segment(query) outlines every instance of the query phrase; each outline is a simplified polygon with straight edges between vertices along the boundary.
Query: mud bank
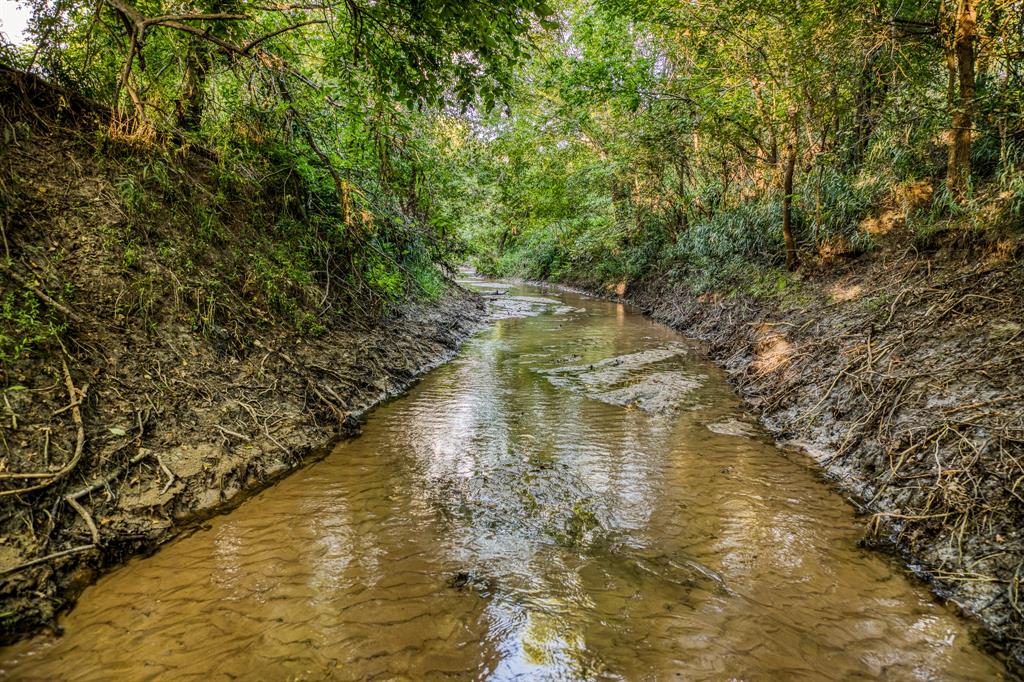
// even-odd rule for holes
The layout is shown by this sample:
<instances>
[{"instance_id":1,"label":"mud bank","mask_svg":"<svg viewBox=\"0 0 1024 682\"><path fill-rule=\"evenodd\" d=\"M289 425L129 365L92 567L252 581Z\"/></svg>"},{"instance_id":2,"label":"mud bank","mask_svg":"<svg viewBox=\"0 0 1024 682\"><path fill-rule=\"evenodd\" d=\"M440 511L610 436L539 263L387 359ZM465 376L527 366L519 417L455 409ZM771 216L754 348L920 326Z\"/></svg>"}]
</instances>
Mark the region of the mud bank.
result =
<instances>
[{"instance_id":1,"label":"mud bank","mask_svg":"<svg viewBox=\"0 0 1024 682\"><path fill-rule=\"evenodd\" d=\"M724 366L742 396L760 412L764 423L779 439L804 447L866 516L866 542L892 546L943 596L980 621L1019 666L1024 659L1024 372L1024 271L1010 259L954 253L922 255L910 249L804 277L798 289L772 299L698 297L666 282L650 282L630 289L623 298L656 319L706 343L710 356Z\"/></svg>"},{"instance_id":2,"label":"mud bank","mask_svg":"<svg viewBox=\"0 0 1024 682\"><path fill-rule=\"evenodd\" d=\"M209 515L228 508L309 460L334 438L357 431L361 413L407 388L414 379L452 356L484 315L480 299L438 276L437 291L404 304L374 300L345 279L345 270L326 272L286 251L295 243L282 226L300 219L292 188L233 179L260 169L238 168L227 174L210 153L183 147L167 156L151 141L122 140L96 105L23 74L0 69L0 414L0 643L9 642L51 623L102 570L168 540Z\"/></svg>"},{"instance_id":3,"label":"mud bank","mask_svg":"<svg viewBox=\"0 0 1024 682\"><path fill-rule=\"evenodd\" d=\"M369 330L334 329L314 340L276 335L254 338L251 352L226 360L184 330L139 349L130 338L118 343L105 338L106 363L102 366L89 358L67 367L72 387L47 372L19 376L5 391L7 424L18 423L5 434L13 455L7 460L9 471L41 470L34 434L48 438L51 462L74 456L78 418L68 408L72 390L82 423L82 451L79 462L59 493L28 491L0 499L4 511L0 598L3 620L2 640L8 643L49 623L103 570L137 553L147 552L214 513L225 511L311 459L336 437L357 433L360 415L373 406L404 391L418 377L450 358L481 318L482 309L475 296L453 293L437 305L411 308L384 324Z\"/></svg>"}]
</instances>

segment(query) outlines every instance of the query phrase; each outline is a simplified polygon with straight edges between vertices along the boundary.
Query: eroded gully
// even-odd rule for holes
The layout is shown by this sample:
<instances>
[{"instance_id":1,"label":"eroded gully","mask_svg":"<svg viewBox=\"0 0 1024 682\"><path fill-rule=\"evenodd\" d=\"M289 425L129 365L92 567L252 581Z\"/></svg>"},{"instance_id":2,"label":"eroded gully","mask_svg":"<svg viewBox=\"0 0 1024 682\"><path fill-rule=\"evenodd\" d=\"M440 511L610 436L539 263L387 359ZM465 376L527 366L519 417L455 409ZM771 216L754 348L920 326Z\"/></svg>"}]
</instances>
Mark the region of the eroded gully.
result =
<instances>
[{"instance_id":1,"label":"eroded gully","mask_svg":"<svg viewBox=\"0 0 1024 682\"><path fill-rule=\"evenodd\" d=\"M137 560L98 581L63 620L64 637L41 636L0 652L0 672L21 679L433 679L862 679L999 679L1003 665L974 645L967 625L906 575L893 560L857 547L863 530L850 505L820 480L803 456L776 447L743 409L720 373L687 340L618 304L516 286L494 299L495 320L452 361L370 416L362 437L339 444L330 455L147 559ZM502 285L475 283L487 292Z\"/></svg>"}]
</instances>

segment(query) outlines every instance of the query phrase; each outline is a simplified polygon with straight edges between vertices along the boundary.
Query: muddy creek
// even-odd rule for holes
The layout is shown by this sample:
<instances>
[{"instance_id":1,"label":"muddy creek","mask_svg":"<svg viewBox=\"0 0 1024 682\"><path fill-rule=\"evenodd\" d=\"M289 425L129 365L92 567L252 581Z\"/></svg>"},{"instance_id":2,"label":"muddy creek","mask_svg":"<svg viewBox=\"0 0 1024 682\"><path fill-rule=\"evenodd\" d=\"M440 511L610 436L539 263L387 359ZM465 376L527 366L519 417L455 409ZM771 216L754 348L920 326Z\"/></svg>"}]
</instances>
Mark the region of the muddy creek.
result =
<instances>
[{"instance_id":1,"label":"muddy creek","mask_svg":"<svg viewBox=\"0 0 1024 682\"><path fill-rule=\"evenodd\" d=\"M90 587L63 622L64 637L41 636L0 652L0 674L19 679L628 679L1000 679L1003 666L972 643L968 626L887 558L857 547L863 526L848 503L820 480L804 457L775 447L740 404L722 376L687 340L618 304L516 286L496 299L494 323L468 342L456 360L430 374L408 394L372 412L361 436L151 557L131 562Z\"/></svg>"}]
</instances>

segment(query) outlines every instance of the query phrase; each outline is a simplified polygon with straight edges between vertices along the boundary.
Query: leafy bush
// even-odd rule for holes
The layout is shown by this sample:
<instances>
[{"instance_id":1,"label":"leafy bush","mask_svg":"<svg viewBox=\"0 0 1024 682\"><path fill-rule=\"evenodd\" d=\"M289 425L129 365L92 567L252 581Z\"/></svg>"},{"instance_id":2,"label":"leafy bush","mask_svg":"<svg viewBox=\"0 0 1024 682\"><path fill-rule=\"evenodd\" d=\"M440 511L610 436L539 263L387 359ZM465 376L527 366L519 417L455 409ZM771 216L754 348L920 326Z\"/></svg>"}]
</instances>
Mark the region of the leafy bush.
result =
<instances>
[{"instance_id":1,"label":"leafy bush","mask_svg":"<svg viewBox=\"0 0 1024 682\"><path fill-rule=\"evenodd\" d=\"M66 328L66 324L57 324L46 318L39 301L33 293L23 290L9 290L0 297L0 364L10 365L37 346L59 336Z\"/></svg>"},{"instance_id":2,"label":"leafy bush","mask_svg":"<svg viewBox=\"0 0 1024 682\"><path fill-rule=\"evenodd\" d=\"M717 211L710 218L694 224L680 234L670 253L677 270L697 292L706 291L723 284L737 281L748 269L750 264L773 267L782 263L781 198L767 198L762 200L742 203L732 208Z\"/></svg>"}]
</instances>

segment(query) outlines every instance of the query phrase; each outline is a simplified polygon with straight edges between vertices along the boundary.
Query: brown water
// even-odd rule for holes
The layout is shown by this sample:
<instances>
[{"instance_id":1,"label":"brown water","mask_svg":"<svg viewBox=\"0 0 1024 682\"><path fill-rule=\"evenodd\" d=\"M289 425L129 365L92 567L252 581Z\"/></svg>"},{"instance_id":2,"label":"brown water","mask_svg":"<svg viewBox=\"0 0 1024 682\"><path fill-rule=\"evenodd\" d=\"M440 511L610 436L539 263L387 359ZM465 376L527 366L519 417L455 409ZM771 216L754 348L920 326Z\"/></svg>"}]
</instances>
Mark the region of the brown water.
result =
<instances>
[{"instance_id":1,"label":"brown water","mask_svg":"<svg viewBox=\"0 0 1024 682\"><path fill-rule=\"evenodd\" d=\"M524 287L501 299L504 318L469 342L458 358L370 417L362 438L341 444L328 458L286 479L203 530L101 579L64 620L65 637L36 639L0 652L1 672L21 679L631 679L999 679L1003 667L972 644L966 625L884 557L857 548L861 528L848 504L817 479L801 456L781 452L754 426L715 367L699 357L683 338L617 305L566 295L534 300L513 298L538 292Z\"/></svg>"}]
</instances>

